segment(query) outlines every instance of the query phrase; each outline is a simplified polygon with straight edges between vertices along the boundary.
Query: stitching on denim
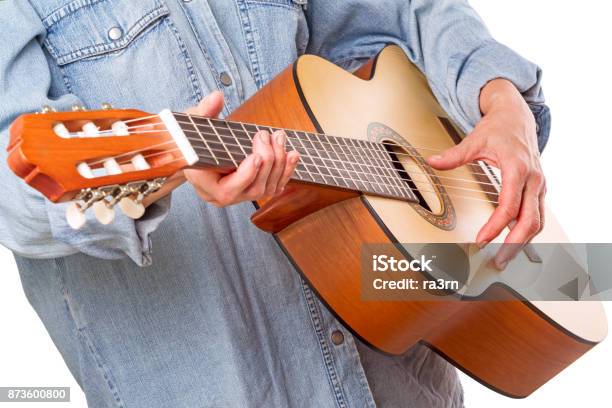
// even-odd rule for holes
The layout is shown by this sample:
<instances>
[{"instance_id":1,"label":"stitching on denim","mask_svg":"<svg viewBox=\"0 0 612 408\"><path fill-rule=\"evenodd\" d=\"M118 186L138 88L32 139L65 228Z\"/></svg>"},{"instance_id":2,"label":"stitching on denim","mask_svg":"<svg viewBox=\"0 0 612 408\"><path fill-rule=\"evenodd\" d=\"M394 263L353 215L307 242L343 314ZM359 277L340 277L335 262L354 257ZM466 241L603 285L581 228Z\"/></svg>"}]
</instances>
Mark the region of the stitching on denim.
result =
<instances>
[{"instance_id":1,"label":"stitching on denim","mask_svg":"<svg viewBox=\"0 0 612 408\"><path fill-rule=\"evenodd\" d=\"M226 56L225 60L228 60L227 65L233 76L234 88L238 95L238 99L242 100L244 96L242 80L240 77L239 72L234 55L233 54L224 35L219 26L215 16L207 3L206 6L206 11L207 17L210 17L211 23L209 28L216 40L218 45L221 49L224 56ZM231 100L227 100L223 109L228 109L228 113L234 109L230 109ZM216 76L218 84L220 82L219 75Z\"/></svg>"},{"instance_id":2,"label":"stitching on denim","mask_svg":"<svg viewBox=\"0 0 612 408\"><path fill-rule=\"evenodd\" d=\"M248 7L245 0L238 0L237 2L242 22L242 28L252 72L257 88L261 88L264 83L259 66L259 60L252 27L249 16Z\"/></svg>"},{"instance_id":3,"label":"stitching on denim","mask_svg":"<svg viewBox=\"0 0 612 408\"><path fill-rule=\"evenodd\" d=\"M347 346L349 346L349 353L352 358L356 359L359 363L359 368L358 372L359 382L363 389L366 397L366 406L376 408L376 403L373 396L372 390L366 376L358 349L357 348L356 341L354 336L350 335L351 336L345 336L345 341L347 342Z\"/></svg>"},{"instance_id":4,"label":"stitching on denim","mask_svg":"<svg viewBox=\"0 0 612 408\"><path fill-rule=\"evenodd\" d=\"M183 11L183 13L189 24L191 28L192 33L194 36L203 55L208 67L213 74L213 78L218 89L220 89L221 85L219 79L219 74L216 70L205 47L203 45L204 43L198 33L196 29L193 21L190 15L186 10L183 4L181 2L180 6ZM200 103L199 99L196 103Z\"/></svg>"},{"instance_id":5,"label":"stitching on denim","mask_svg":"<svg viewBox=\"0 0 612 408\"><path fill-rule=\"evenodd\" d=\"M107 0L74 0L74 1L55 10L42 20L44 26L48 28L55 24L64 18L72 14L78 10L84 7L98 3Z\"/></svg>"},{"instance_id":6,"label":"stitching on denim","mask_svg":"<svg viewBox=\"0 0 612 408\"><path fill-rule=\"evenodd\" d=\"M255 6L263 6L276 7L295 11L300 9L301 6L299 6L296 4L292 2L291 4L282 3L278 3L270 1L262 0L245 0L245 3L248 4Z\"/></svg>"},{"instance_id":7,"label":"stitching on denim","mask_svg":"<svg viewBox=\"0 0 612 408\"><path fill-rule=\"evenodd\" d=\"M118 392L118 388L115 386L115 382L110 371L103 363L100 355L94 346L89 336L85 333L86 325L79 324L79 322L70 305L70 298L65 280L63 276L66 272L65 263L64 258L57 258L54 260L58 271L58 278L60 282L60 288L66 309L76 329L76 334L90 352L93 359L104 378L114 399L117 404L117 408L124 408L123 404Z\"/></svg>"},{"instance_id":8,"label":"stitching on denim","mask_svg":"<svg viewBox=\"0 0 612 408\"><path fill-rule=\"evenodd\" d=\"M87 348L90 352L92 357L103 376L114 398L118 408L124 408L124 406L118 392L118 389L115 384L115 381L110 371L107 367L102 361L101 357L98 351L93 344L90 338L87 334L84 328L78 330L78 334Z\"/></svg>"},{"instance_id":9,"label":"stitching on denim","mask_svg":"<svg viewBox=\"0 0 612 408\"><path fill-rule=\"evenodd\" d=\"M194 99L193 101L196 105L203 97L203 93L198 80L192 60L190 56L186 45L183 41L178 30L172 22L168 19L167 23L173 33L179 47L184 58L186 67L189 75L194 92Z\"/></svg>"},{"instance_id":10,"label":"stitching on denim","mask_svg":"<svg viewBox=\"0 0 612 408\"><path fill-rule=\"evenodd\" d=\"M134 24L129 30L123 39L114 42L98 44L86 47L60 55L56 48L54 47L49 35L47 37L44 42L56 60L58 64L63 65L70 63L83 58L87 58L107 53L112 51L116 51L124 49L133 42L136 37L147 29L154 22L169 14L165 6L161 6L148 13Z\"/></svg>"},{"instance_id":11,"label":"stitching on denim","mask_svg":"<svg viewBox=\"0 0 612 408\"><path fill-rule=\"evenodd\" d=\"M321 323L322 319L321 313L318 307L312 291L306 282L301 277L302 291L307 303L312 325L315 330L325 365L328 376L328 380L335 396L337 404L339 408L347 408L348 406L337 373L333 356L326 341L326 337Z\"/></svg>"}]
</instances>

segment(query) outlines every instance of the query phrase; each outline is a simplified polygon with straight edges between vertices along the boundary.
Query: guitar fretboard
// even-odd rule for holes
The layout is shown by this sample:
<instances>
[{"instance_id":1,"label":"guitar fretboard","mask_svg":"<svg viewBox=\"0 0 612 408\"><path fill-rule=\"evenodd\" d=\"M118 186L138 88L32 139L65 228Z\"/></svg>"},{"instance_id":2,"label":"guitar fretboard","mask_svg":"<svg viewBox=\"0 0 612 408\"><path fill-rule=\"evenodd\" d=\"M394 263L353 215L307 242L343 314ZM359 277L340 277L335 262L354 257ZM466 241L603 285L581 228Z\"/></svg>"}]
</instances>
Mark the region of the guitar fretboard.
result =
<instances>
[{"instance_id":1,"label":"guitar fretboard","mask_svg":"<svg viewBox=\"0 0 612 408\"><path fill-rule=\"evenodd\" d=\"M299 151L301 157L293 178L300 181L351 190L409 201L418 201L412 189L398 173L388 152L383 144L354 139L283 129L287 136L287 149ZM237 167L252 151L252 141L257 132L264 130L272 132L282 129L277 128L209 118L178 113L174 113L175 118L198 155L200 164L228 168Z\"/></svg>"}]
</instances>

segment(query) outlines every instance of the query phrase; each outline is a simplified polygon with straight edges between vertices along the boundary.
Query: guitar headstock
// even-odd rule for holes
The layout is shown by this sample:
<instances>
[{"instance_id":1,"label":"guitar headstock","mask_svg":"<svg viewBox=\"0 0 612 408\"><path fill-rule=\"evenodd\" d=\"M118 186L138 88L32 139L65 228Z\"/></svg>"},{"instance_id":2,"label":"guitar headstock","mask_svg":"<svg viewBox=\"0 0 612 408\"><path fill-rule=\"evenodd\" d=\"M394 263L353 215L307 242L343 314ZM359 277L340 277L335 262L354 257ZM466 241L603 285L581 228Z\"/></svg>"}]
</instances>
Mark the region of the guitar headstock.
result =
<instances>
[{"instance_id":1,"label":"guitar headstock","mask_svg":"<svg viewBox=\"0 0 612 408\"><path fill-rule=\"evenodd\" d=\"M184 139L182 132L176 132L176 120L170 111L163 111L159 116L136 110L115 110L106 103L102 110L91 112L75 105L72 112L56 112L46 107L39 113L22 115L11 125L8 164L13 172L53 202L75 201L68 207L67 216L69 224L76 229L84 225L84 212L92 205L99 221L105 224L110 223L114 217L113 207L118 204L127 216L138 219L144 212L142 200L162 186L166 178L197 161L194 151Z\"/></svg>"}]
</instances>

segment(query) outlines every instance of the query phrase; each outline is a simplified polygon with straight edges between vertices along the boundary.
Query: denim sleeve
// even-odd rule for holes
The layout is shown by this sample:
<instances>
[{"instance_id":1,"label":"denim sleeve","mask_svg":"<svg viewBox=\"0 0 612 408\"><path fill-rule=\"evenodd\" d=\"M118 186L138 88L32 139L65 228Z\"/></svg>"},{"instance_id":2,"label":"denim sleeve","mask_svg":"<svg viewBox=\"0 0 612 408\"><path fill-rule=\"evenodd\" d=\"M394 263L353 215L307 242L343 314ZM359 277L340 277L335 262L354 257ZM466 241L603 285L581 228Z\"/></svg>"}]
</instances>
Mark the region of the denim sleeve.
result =
<instances>
[{"instance_id":1,"label":"denim sleeve","mask_svg":"<svg viewBox=\"0 0 612 408\"><path fill-rule=\"evenodd\" d=\"M49 105L58 110L69 110L72 105L79 102L77 97L71 94L50 98L51 75L48 64L39 41L46 33L38 15L26 1L2 1L0 5L0 96L0 134L2 145L0 152L0 178L3 190L0 199L0 243L20 255L35 258L47 258L58 257L80 252L104 259L116 259L128 256L141 266L150 263L150 235L164 218L169 208L169 198L150 206L142 219L136 222L119 214L113 224L106 226L100 225L89 211L87 225L79 231L72 230L67 224L64 213L66 206L51 203L15 176L8 167L6 149L10 124L19 114L38 111L42 106Z\"/></svg>"},{"instance_id":2,"label":"denim sleeve","mask_svg":"<svg viewBox=\"0 0 612 408\"><path fill-rule=\"evenodd\" d=\"M434 93L443 107L467 133L481 120L479 101L481 88L491 79L504 78L514 83L534 112L537 120L542 121L548 112L541 87L541 71L539 67L493 39L482 20L465 0L348 0L340 2L331 2L323 0L310 0L307 10L307 15L311 37L307 52L320 55L349 69L371 57L385 45L391 43L399 45L426 76ZM540 146L544 145L548 135L545 125L540 125Z\"/></svg>"}]
</instances>

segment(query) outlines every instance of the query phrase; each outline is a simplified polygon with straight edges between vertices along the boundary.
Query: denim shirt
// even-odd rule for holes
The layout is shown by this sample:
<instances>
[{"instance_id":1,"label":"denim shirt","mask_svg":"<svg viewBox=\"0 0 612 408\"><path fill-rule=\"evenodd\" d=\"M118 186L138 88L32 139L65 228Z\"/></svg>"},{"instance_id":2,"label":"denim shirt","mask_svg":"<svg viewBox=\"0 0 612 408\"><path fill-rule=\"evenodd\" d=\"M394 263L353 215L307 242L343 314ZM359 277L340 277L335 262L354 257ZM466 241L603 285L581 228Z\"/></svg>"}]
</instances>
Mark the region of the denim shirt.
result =
<instances>
[{"instance_id":1,"label":"denim shirt","mask_svg":"<svg viewBox=\"0 0 612 408\"><path fill-rule=\"evenodd\" d=\"M502 77L514 82L532 108L538 124L540 147L544 147L551 122L540 85L541 69L493 39L476 13L464 0L16 0L0 1L0 138L6 147L10 123L20 114L37 111L46 104L63 111L78 103L95 110L105 101L118 107L136 108L155 113L165 108L181 111L197 103L212 90L221 89L227 99L223 114L228 114L303 53L317 54L352 71L390 43L398 44L425 74L440 103L464 130L470 131L480 119L479 90L491 79ZM62 273L64 297L75 310L70 319L94 343L104 335L128 332L135 337L147 335L128 321L109 323L120 304L130 308L117 294L130 282L104 283L97 281L114 274L124 274L129 281L142 265L149 277L174 272L176 282L159 296L191 290L193 297L185 300L186 313L204 309L219 331L211 334L229 361L217 362L216 351L196 342L208 364L216 360L216 380L206 383L211 395L232 383L238 388L225 402L235 407L255 397L254 405L284 401L287 395L295 395L295 402L314 398L318 406L371 405L373 387L379 395L399 393L389 382L374 380L384 365L375 357L367 357L348 333L340 351L325 336L339 325L314 298L311 291L299 279L270 236L254 228L248 220L254 208L248 203L219 210L198 199L187 184L149 208L143 218L135 222L119 214L113 224L104 227L91 218L83 229L74 232L65 221L64 206L52 204L13 175L7 166L4 148L0 154L0 175L5 199L0 200L0 243L15 252L26 283L36 286L33 270ZM108 352L100 345L98 355L116 378L122 375L121 353ZM418 394L426 401L451 386L432 376L414 381L432 392ZM266 387L264 379L246 379L243 371L286 375ZM303 375L310 378L318 374L325 380L300 389L287 389ZM233 359L256 345L265 355L247 358L240 364ZM108 287L108 293L88 293L83 286ZM296 348L310 361L297 369ZM79 363L65 357L78 379ZM26 288L35 307L43 302ZM361 369L369 364L368 384ZM159 290L152 282L148 297ZM280 340L292 335L291 345ZM51 334L60 329L48 323ZM422 353L414 360L427 361Z\"/></svg>"}]
</instances>

